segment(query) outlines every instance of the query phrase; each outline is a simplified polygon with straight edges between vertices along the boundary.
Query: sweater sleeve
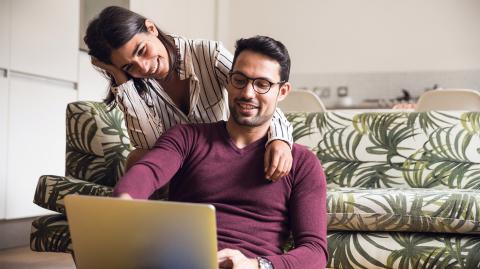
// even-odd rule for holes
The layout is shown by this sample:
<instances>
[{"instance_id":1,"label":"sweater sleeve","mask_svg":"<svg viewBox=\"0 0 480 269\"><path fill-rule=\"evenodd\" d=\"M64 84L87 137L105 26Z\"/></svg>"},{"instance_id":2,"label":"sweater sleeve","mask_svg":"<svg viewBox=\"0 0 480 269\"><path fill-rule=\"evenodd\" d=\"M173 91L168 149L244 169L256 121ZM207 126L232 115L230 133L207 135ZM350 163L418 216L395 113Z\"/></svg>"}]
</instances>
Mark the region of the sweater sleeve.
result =
<instances>
[{"instance_id":1,"label":"sweater sleeve","mask_svg":"<svg viewBox=\"0 0 480 269\"><path fill-rule=\"evenodd\" d=\"M325 268L328 258L327 241L326 236L327 224L326 201L326 182L324 172L317 158L310 152L304 149L302 154L305 158L296 158L295 173L294 183L291 197L289 201L289 206L291 229L294 238L295 248L285 254L265 257L271 261L275 269L291 269L295 268L310 269L314 269Z\"/></svg>"},{"instance_id":2,"label":"sweater sleeve","mask_svg":"<svg viewBox=\"0 0 480 269\"><path fill-rule=\"evenodd\" d=\"M118 196L122 193L127 193L135 199L147 199L156 190L160 188L170 181L176 173L181 167L185 159L188 155L194 143L193 139L194 135L193 127L180 124L170 129L163 135L159 138L152 150L148 151L144 157L129 169L127 173L119 180L114 189L114 196Z\"/></svg>"}]
</instances>

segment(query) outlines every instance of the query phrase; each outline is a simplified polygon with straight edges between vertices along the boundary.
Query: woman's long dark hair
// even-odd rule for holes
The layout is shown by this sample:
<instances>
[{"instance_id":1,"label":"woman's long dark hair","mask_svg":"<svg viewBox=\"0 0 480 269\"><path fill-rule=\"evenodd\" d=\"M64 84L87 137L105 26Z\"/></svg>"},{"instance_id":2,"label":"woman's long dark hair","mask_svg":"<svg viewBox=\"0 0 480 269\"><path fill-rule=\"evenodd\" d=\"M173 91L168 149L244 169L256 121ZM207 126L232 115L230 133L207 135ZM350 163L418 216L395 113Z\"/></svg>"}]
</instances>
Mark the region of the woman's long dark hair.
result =
<instances>
[{"instance_id":1,"label":"woman's long dark hair","mask_svg":"<svg viewBox=\"0 0 480 269\"><path fill-rule=\"evenodd\" d=\"M116 6L111 6L102 10L100 14L89 23L84 40L89 49L89 55L95 57L101 61L112 65L111 58L112 51L121 47L125 44L137 34L148 31L145 25L146 18L141 15L124 8ZM169 71L167 79L178 69L178 53L174 41L157 28L159 34L158 37L165 47L169 56ZM136 88L140 95L143 95L147 90L149 86L147 80L139 78L130 77L133 81ZM108 90L108 94L103 101L109 105L114 104L115 98L112 92ZM111 83L115 83L112 77L104 72L109 78Z\"/></svg>"}]
</instances>

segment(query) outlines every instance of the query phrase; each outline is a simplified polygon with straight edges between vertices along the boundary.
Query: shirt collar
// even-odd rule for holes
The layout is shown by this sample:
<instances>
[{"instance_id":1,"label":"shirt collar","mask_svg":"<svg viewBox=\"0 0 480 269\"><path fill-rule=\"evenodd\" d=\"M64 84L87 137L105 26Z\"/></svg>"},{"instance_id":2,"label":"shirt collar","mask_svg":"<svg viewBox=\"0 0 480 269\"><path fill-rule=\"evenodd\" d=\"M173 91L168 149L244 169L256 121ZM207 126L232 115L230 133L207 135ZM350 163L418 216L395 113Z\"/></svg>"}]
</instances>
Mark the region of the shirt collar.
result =
<instances>
[{"instance_id":1,"label":"shirt collar","mask_svg":"<svg viewBox=\"0 0 480 269\"><path fill-rule=\"evenodd\" d=\"M175 46L177 50L179 59L179 67L178 65L179 75L180 79L183 80L187 79L191 77L196 79L196 74L195 76L192 58L189 46L190 46L188 40L180 36L170 34L174 41Z\"/></svg>"}]
</instances>

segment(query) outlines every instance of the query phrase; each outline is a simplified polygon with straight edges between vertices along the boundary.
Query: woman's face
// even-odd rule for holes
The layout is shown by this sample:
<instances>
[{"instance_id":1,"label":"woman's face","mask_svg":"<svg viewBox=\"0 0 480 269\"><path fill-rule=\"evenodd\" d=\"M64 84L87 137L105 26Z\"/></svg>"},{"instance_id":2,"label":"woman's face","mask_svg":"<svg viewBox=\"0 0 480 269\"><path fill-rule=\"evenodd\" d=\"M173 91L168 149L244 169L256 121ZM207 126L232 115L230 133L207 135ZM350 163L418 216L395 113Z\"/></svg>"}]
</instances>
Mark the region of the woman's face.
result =
<instances>
[{"instance_id":1,"label":"woman's face","mask_svg":"<svg viewBox=\"0 0 480 269\"><path fill-rule=\"evenodd\" d=\"M158 32L153 22L146 20L145 22L148 32L145 32L137 34L125 44L121 47L112 51L111 58L113 65L136 78L149 78L162 79L166 77L169 71L169 60L168 53L165 47L158 37Z\"/></svg>"}]
</instances>

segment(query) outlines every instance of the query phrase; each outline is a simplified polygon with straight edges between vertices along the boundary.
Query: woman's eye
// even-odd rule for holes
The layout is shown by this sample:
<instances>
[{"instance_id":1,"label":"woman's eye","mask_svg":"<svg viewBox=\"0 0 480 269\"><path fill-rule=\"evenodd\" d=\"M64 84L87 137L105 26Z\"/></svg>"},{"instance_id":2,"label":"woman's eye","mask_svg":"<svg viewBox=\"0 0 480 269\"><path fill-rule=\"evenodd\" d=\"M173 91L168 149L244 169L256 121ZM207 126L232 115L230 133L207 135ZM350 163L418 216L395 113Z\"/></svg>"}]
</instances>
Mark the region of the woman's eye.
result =
<instances>
[{"instance_id":1,"label":"woman's eye","mask_svg":"<svg viewBox=\"0 0 480 269\"><path fill-rule=\"evenodd\" d=\"M143 47L142 48L138 50L137 55L139 56L143 55L143 54L145 50L145 46Z\"/></svg>"}]
</instances>

